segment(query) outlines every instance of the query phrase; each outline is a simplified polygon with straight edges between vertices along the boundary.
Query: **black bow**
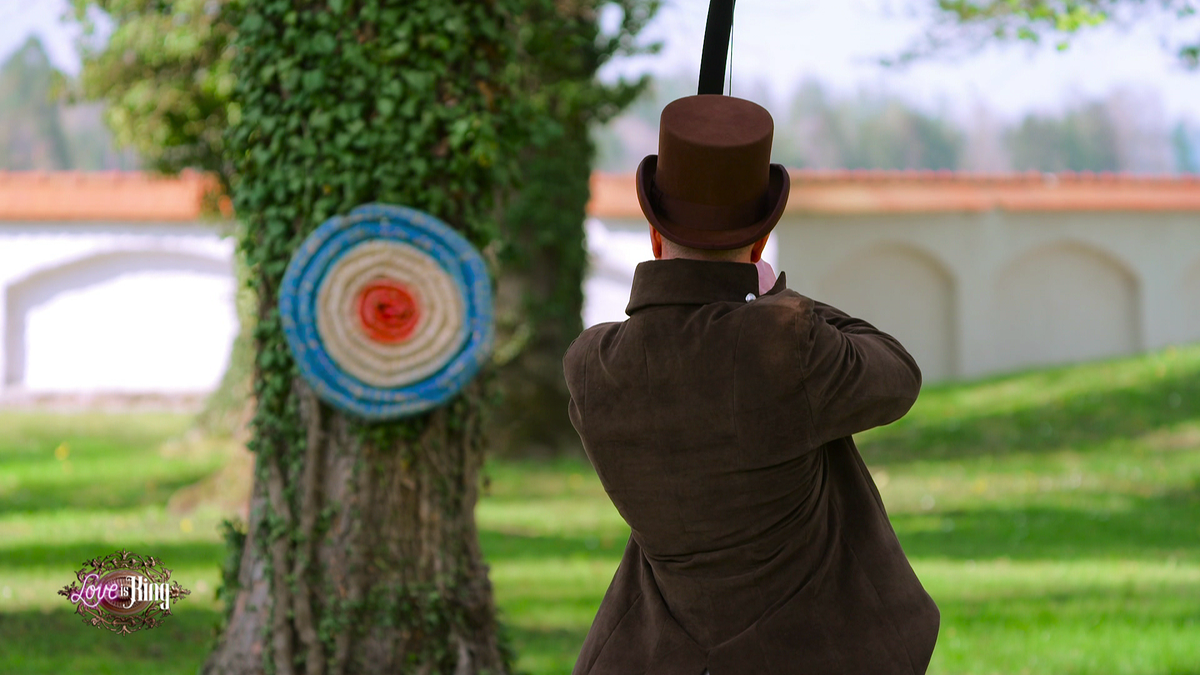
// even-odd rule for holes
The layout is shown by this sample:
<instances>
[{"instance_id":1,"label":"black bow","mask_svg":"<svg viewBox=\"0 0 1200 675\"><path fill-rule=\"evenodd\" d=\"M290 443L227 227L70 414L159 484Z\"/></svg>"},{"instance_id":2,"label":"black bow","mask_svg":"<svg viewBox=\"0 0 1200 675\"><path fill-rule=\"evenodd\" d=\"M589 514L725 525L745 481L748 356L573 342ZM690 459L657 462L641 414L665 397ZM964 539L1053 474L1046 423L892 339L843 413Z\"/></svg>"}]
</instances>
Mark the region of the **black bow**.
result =
<instances>
[{"instance_id":1,"label":"black bow","mask_svg":"<svg viewBox=\"0 0 1200 675\"><path fill-rule=\"evenodd\" d=\"M727 53L731 33L735 0L711 0L708 14L699 75L698 94L723 94Z\"/></svg>"}]
</instances>

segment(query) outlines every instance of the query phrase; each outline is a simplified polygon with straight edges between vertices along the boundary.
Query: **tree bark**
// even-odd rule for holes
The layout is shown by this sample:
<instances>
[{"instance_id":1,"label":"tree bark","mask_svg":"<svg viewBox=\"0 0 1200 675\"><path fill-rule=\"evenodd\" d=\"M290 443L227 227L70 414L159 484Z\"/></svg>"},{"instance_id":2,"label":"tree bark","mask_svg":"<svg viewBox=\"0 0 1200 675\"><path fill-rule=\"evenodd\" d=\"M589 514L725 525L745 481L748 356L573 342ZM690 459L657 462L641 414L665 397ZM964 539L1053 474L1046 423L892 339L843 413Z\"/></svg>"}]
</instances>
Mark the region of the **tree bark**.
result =
<instances>
[{"instance_id":1,"label":"tree bark","mask_svg":"<svg viewBox=\"0 0 1200 675\"><path fill-rule=\"evenodd\" d=\"M343 415L324 406L302 381L293 386L307 430L302 464L292 470L278 457L259 457L249 530L239 573L239 588L226 631L202 672L216 675L285 674L430 673L506 673L508 655L496 639L495 608L473 516L483 458L480 417L469 401L479 399L482 384L471 384L456 411L446 407L430 413L416 438L358 437Z\"/></svg>"}]
</instances>

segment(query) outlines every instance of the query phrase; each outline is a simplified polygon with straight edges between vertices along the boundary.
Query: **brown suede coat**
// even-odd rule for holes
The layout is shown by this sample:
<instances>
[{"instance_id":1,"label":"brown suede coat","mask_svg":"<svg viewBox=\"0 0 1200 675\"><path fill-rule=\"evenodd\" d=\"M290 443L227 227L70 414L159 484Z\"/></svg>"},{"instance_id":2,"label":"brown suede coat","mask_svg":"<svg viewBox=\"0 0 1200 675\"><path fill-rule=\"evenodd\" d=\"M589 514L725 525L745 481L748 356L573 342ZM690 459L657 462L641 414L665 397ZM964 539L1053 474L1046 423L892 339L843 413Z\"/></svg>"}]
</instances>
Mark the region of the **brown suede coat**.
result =
<instances>
[{"instance_id":1,"label":"brown suede coat","mask_svg":"<svg viewBox=\"0 0 1200 675\"><path fill-rule=\"evenodd\" d=\"M571 399L568 413L607 492L632 531L621 562L584 643L574 675L700 675L707 666L713 675L880 675L924 673L934 648L940 613L910 567L851 435L902 418L917 398L921 381L917 364L896 340L868 324L786 288L784 274L767 294L747 302L747 293L757 294L757 270L749 263L674 260L644 262L637 267L625 322L600 324L584 331L568 349L563 362Z\"/></svg>"}]
</instances>

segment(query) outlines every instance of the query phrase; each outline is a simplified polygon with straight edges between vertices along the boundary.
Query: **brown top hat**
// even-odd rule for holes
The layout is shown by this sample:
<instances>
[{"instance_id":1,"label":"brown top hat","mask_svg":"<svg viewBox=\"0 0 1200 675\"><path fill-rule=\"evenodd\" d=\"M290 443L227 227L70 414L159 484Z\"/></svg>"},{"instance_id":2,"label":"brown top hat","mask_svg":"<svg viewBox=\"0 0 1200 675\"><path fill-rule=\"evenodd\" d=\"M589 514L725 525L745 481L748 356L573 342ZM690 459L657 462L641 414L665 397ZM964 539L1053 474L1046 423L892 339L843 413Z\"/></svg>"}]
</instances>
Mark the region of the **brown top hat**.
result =
<instances>
[{"instance_id":1,"label":"brown top hat","mask_svg":"<svg viewBox=\"0 0 1200 675\"><path fill-rule=\"evenodd\" d=\"M638 167L636 181L640 207L652 226L668 239L684 246L702 249L730 249L748 245L768 234L782 215L790 187L789 175L782 165L769 163L774 123L768 111L753 102L724 95L695 95L674 100L662 110L659 137L659 154L646 156Z\"/></svg>"}]
</instances>

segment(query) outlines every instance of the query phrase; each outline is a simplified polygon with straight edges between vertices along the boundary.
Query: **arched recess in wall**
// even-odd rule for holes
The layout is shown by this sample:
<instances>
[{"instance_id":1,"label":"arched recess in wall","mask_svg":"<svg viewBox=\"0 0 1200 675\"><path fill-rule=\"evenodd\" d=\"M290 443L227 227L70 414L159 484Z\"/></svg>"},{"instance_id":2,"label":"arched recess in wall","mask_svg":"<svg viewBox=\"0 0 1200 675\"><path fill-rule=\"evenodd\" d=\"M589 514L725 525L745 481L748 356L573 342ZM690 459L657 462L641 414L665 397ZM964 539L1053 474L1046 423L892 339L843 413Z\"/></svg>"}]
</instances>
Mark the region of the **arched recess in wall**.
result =
<instances>
[{"instance_id":1,"label":"arched recess in wall","mask_svg":"<svg viewBox=\"0 0 1200 675\"><path fill-rule=\"evenodd\" d=\"M924 382L954 378L957 373L957 345L955 323L954 278L947 268L930 254L905 244L876 244L850 256L827 272L817 283L817 298L851 315L865 320L897 338L913 356L921 368Z\"/></svg>"},{"instance_id":2,"label":"arched recess in wall","mask_svg":"<svg viewBox=\"0 0 1200 675\"><path fill-rule=\"evenodd\" d=\"M151 250L102 253L37 272L6 288L4 384L36 391L198 392L214 387L223 374L237 329L234 274L231 261L183 252Z\"/></svg>"},{"instance_id":3,"label":"arched recess in wall","mask_svg":"<svg viewBox=\"0 0 1200 675\"><path fill-rule=\"evenodd\" d=\"M1180 295L1183 301L1182 313L1184 325L1183 341L1188 342L1200 342L1200 259L1197 259L1187 270L1184 275Z\"/></svg>"},{"instance_id":4,"label":"arched recess in wall","mask_svg":"<svg viewBox=\"0 0 1200 675\"><path fill-rule=\"evenodd\" d=\"M1139 280L1130 267L1098 248L1077 242L1059 242L1025 252L1002 268L997 276L993 297L992 326L993 364L998 371L1031 366L1074 362L1136 353L1140 347Z\"/></svg>"}]
</instances>

